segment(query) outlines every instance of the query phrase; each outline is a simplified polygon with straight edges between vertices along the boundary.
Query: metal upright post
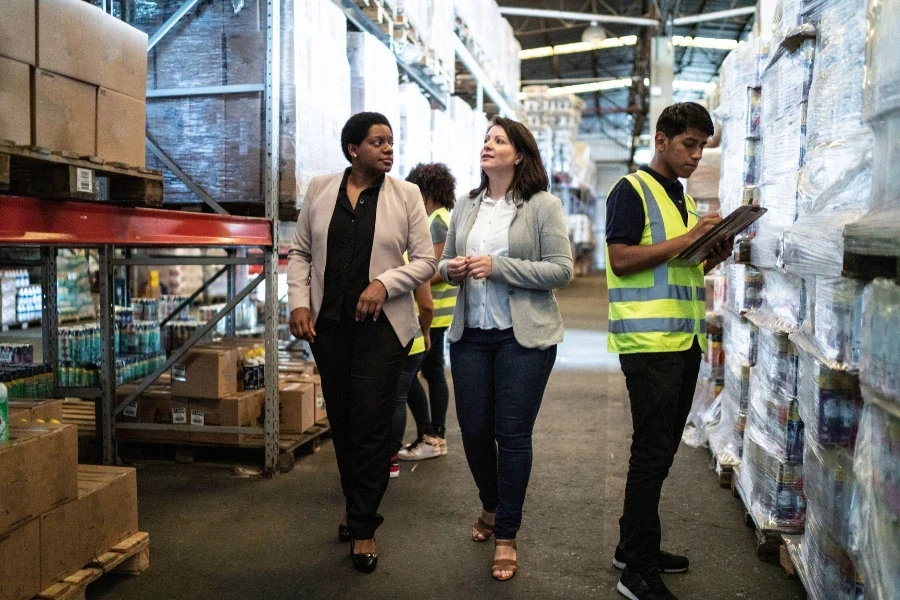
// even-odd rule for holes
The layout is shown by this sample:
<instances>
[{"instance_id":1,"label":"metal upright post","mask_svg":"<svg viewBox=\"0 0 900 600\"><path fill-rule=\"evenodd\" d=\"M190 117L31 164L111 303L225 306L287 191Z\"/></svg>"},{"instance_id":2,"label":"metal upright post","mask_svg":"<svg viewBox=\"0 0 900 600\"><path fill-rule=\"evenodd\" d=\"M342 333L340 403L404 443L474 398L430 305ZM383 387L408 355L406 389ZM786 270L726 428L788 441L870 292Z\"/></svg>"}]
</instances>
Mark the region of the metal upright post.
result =
<instances>
[{"instance_id":1,"label":"metal upright post","mask_svg":"<svg viewBox=\"0 0 900 600\"><path fill-rule=\"evenodd\" d=\"M226 302L230 302L234 297L236 293L236 264L228 264L227 281ZM234 311L231 311L226 318L226 336L234 339L236 331L236 316ZM227 253L230 258L234 257L235 253L234 249L228 249Z\"/></svg>"},{"instance_id":2,"label":"metal upright post","mask_svg":"<svg viewBox=\"0 0 900 600\"><path fill-rule=\"evenodd\" d=\"M51 366L53 373L53 397L56 397L58 365L58 303L56 247L41 247L41 276L42 298L42 362Z\"/></svg>"},{"instance_id":3,"label":"metal upright post","mask_svg":"<svg viewBox=\"0 0 900 600\"><path fill-rule=\"evenodd\" d=\"M277 272L279 245L279 166L281 67L280 61L281 35L281 0L267 0L267 51L265 89L266 113L266 145L265 188L266 218L271 221L273 241L272 247L264 251L265 297L265 388L266 392L264 425L265 451L264 471L269 476L274 476L277 472L279 452L279 425L280 419L278 377L278 336L277 309L278 305Z\"/></svg>"},{"instance_id":4,"label":"metal upright post","mask_svg":"<svg viewBox=\"0 0 900 600\"><path fill-rule=\"evenodd\" d=\"M100 307L99 321L101 336L101 398L96 412L98 432L103 443L103 463L109 465L117 463L117 450L115 436L114 411L116 396L116 371L114 341L114 306L113 302L114 286L114 267L113 262L114 246L104 245L99 248L99 267Z\"/></svg>"}]
</instances>

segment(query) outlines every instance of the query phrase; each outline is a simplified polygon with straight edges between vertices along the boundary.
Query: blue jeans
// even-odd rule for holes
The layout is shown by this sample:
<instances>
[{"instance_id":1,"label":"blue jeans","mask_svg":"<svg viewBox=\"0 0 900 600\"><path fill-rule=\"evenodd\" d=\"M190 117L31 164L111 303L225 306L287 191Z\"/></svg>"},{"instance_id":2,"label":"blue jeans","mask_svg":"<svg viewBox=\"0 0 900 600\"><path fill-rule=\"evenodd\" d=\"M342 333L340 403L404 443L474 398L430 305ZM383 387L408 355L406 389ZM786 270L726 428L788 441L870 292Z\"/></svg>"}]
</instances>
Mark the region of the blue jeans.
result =
<instances>
[{"instance_id":1,"label":"blue jeans","mask_svg":"<svg viewBox=\"0 0 900 600\"><path fill-rule=\"evenodd\" d=\"M483 509L488 512L495 512L495 534L498 539L514 539L521 524L523 507L532 466L532 433L546 385L556 358L556 345L544 350L523 347L516 341L512 330L486 330L466 328L461 339L450 346L451 366L458 419L461 429L464 448L469 466L478 489Z\"/></svg>"},{"instance_id":2,"label":"blue jeans","mask_svg":"<svg viewBox=\"0 0 900 600\"><path fill-rule=\"evenodd\" d=\"M390 453L392 457L398 454L401 448L406 427L407 411L407 401L411 384L416 378L425 353L419 353L407 356L398 379L397 388L394 397L394 411L392 425L392 432Z\"/></svg>"}]
</instances>

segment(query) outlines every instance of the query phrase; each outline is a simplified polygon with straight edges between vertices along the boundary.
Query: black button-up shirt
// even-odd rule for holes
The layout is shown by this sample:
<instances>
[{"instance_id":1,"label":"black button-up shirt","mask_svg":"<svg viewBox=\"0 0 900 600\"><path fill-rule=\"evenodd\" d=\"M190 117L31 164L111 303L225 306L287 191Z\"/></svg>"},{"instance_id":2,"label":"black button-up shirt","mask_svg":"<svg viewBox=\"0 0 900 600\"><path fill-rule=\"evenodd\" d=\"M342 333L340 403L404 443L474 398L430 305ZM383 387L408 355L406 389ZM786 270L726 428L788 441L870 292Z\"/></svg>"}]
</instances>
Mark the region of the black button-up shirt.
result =
<instances>
[{"instance_id":1,"label":"black button-up shirt","mask_svg":"<svg viewBox=\"0 0 900 600\"><path fill-rule=\"evenodd\" d=\"M347 193L347 182L351 169L347 168L340 186L333 216L328 229L326 268L324 274L324 295L319 317L333 320L354 319L356 306L362 293L370 283L369 272L375 229L378 195L384 180L384 176L378 179L375 184L361 193L354 210Z\"/></svg>"},{"instance_id":2,"label":"black button-up shirt","mask_svg":"<svg viewBox=\"0 0 900 600\"><path fill-rule=\"evenodd\" d=\"M645 221L644 206L638 193L628 180L622 179L612 190L607 199L606 235L608 244L639 245L642 237ZM655 178L667 193L669 197L678 209L686 226L688 221L687 207L684 196L684 189L679 179L671 180L647 166L640 168Z\"/></svg>"}]
</instances>

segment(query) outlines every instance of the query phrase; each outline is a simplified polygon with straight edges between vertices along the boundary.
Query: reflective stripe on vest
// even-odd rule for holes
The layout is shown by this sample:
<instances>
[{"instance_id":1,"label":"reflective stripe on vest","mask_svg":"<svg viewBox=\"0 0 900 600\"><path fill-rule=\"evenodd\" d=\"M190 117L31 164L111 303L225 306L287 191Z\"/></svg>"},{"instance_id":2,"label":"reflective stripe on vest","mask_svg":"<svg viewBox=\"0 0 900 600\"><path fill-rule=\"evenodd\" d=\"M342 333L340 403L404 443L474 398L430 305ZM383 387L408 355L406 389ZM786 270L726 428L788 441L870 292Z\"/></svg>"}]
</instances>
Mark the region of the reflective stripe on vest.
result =
<instances>
[{"instance_id":1,"label":"reflective stripe on vest","mask_svg":"<svg viewBox=\"0 0 900 600\"><path fill-rule=\"evenodd\" d=\"M457 298L460 288L443 282L431 284L431 289L435 312L434 318L432 322L432 328L449 328L451 324L456 305ZM450 219L450 213L446 208L442 207L437 209L429 215L428 220L429 230L434 220L439 218L445 225L449 227Z\"/></svg>"},{"instance_id":2,"label":"reflective stripe on vest","mask_svg":"<svg viewBox=\"0 0 900 600\"><path fill-rule=\"evenodd\" d=\"M701 348L706 349L705 301L706 297L703 267L673 267L663 263L652 270L621 277L616 276L609 268L607 273L610 310L608 351L622 353L679 351L689 349L697 335ZM640 245L656 244L683 234L696 224L695 203L689 195L684 195L690 215L687 226L660 184L650 174L641 171L626 177L642 198L645 208L645 232ZM662 207L663 202L668 203L665 212Z\"/></svg>"},{"instance_id":3,"label":"reflective stripe on vest","mask_svg":"<svg viewBox=\"0 0 900 600\"><path fill-rule=\"evenodd\" d=\"M426 348L425 344L424 335L419 327L413 341L410 351L408 355L411 356L425 352Z\"/></svg>"}]
</instances>

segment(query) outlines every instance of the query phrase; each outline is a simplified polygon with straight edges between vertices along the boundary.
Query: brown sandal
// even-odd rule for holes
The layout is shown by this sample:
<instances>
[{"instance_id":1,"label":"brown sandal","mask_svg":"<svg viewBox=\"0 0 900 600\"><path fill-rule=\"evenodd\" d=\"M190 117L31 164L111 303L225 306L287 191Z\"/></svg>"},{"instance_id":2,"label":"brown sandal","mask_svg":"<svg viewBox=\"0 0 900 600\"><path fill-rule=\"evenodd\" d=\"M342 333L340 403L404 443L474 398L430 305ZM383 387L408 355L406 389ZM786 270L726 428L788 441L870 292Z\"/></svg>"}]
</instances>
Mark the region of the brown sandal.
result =
<instances>
[{"instance_id":1,"label":"brown sandal","mask_svg":"<svg viewBox=\"0 0 900 600\"><path fill-rule=\"evenodd\" d=\"M499 581L506 581L513 578L516 574L518 562L516 557L515 559L494 559L491 568L493 577ZM495 540L495 546L509 546L516 550L516 544L515 540ZM508 577L502 578L497 575L503 571L511 571L513 574Z\"/></svg>"},{"instance_id":2,"label":"brown sandal","mask_svg":"<svg viewBox=\"0 0 900 600\"><path fill-rule=\"evenodd\" d=\"M476 542L483 542L488 540L494 533L495 525L486 523L480 515L473 527L473 532L472 539ZM476 532L480 535L484 537L476 537Z\"/></svg>"}]
</instances>

